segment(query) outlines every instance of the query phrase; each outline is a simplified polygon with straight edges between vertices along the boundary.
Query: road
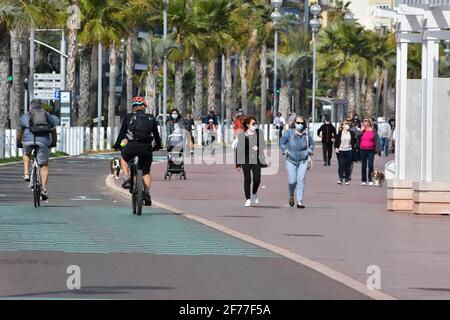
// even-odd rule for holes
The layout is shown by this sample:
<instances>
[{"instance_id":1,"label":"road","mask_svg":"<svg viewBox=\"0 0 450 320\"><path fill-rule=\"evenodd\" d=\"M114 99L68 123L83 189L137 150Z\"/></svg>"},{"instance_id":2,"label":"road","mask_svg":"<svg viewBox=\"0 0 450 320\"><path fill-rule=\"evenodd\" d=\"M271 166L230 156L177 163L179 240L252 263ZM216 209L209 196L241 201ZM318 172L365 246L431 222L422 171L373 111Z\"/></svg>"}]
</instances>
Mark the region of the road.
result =
<instances>
[{"instance_id":1,"label":"road","mask_svg":"<svg viewBox=\"0 0 450 320\"><path fill-rule=\"evenodd\" d=\"M109 169L108 159L79 157L54 160L50 162L49 202L36 209L32 206L32 193L21 179L22 173L20 165L0 166L0 298L9 299L181 299L367 299L367 297L313 270L261 248L237 239L160 208L145 208L143 215L139 217L131 214L130 205L126 199L106 189L104 182ZM81 290L69 290L65 284L69 275L65 272L70 265L77 265L81 271ZM174 192L172 197L182 197ZM153 188L159 188L157 180Z\"/></svg>"}]
</instances>

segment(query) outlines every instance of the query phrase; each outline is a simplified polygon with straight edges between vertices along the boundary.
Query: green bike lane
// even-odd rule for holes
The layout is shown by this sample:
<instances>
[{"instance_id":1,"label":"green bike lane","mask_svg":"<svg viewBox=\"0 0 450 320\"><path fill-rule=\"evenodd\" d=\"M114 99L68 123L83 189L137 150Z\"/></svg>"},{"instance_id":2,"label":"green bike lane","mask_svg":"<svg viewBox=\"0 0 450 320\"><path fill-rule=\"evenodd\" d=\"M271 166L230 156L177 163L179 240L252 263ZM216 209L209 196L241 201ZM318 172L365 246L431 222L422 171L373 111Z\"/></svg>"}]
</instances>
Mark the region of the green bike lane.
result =
<instances>
[{"instance_id":1,"label":"green bike lane","mask_svg":"<svg viewBox=\"0 0 450 320\"><path fill-rule=\"evenodd\" d=\"M129 202L119 195L111 193L104 185L104 178L109 172L108 157L93 156L51 160L49 187L50 201L35 209L32 205L32 194L21 178L21 165L0 166L0 298L5 299L67 299L296 299L366 299L367 297L315 271L269 251L160 208L145 208L142 217L131 215ZM81 290L69 290L66 285L69 275L66 271L73 264L81 269ZM154 188L158 188L158 179L154 179ZM175 190L172 197L181 197Z\"/></svg>"}]
</instances>

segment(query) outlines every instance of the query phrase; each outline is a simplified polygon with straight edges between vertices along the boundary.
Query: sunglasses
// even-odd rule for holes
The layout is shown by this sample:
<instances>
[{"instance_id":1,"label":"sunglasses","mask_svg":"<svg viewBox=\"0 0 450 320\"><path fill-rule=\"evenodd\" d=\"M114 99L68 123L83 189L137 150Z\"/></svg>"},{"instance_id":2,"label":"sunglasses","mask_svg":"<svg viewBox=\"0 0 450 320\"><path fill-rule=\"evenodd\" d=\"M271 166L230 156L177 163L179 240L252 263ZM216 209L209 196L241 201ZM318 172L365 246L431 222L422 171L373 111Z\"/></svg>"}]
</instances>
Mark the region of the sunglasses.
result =
<instances>
[{"instance_id":1,"label":"sunglasses","mask_svg":"<svg viewBox=\"0 0 450 320\"><path fill-rule=\"evenodd\" d=\"M364 122L369 122L369 120L365 119Z\"/></svg>"},{"instance_id":2,"label":"sunglasses","mask_svg":"<svg viewBox=\"0 0 450 320\"><path fill-rule=\"evenodd\" d=\"M306 123L302 122L296 122L296 124L300 124L304 125Z\"/></svg>"}]
</instances>

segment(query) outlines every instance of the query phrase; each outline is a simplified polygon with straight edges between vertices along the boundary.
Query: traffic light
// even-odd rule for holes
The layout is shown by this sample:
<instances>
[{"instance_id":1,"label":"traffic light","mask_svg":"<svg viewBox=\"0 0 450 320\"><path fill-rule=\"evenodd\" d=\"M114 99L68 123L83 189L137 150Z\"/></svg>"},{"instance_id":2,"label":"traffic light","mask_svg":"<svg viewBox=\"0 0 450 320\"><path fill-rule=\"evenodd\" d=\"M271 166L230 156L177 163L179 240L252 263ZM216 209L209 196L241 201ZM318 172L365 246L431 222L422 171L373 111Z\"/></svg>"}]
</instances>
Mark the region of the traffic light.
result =
<instances>
[{"instance_id":1,"label":"traffic light","mask_svg":"<svg viewBox=\"0 0 450 320\"><path fill-rule=\"evenodd\" d=\"M9 59L8 72L7 81L10 82L14 81L13 80L13 75L12 58Z\"/></svg>"}]
</instances>

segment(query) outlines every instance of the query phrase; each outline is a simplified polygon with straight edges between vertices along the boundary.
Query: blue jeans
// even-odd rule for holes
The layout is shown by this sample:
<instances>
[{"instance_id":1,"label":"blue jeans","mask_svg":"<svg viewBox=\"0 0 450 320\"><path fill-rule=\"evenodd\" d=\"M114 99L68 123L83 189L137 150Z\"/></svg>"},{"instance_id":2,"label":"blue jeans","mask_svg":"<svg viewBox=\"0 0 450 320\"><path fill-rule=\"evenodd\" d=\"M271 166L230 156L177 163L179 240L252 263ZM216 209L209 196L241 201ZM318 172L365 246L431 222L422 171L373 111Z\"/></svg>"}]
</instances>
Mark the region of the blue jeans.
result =
<instances>
[{"instance_id":1,"label":"blue jeans","mask_svg":"<svg viewBox=\"0 0 450 320\"><path fill-rule=\"evenodd\" d=\"M352 150L348 150L350 151L340 151L337 156L338 158L338 163L339 167L338 168L339 180L344 181L342 180L347 180L348 182L351 177L351 166L353 162L353 157Z\"/></svg>"},{"instance_id":2,"label":"blue jeans","mask_svg":"<svg viewBox=\"0 0 450 320\"><path fill-rule=\"evenodd\" d=\"M361 149L360 151L361 159L361 170L362 182L367 182L367 177L370 183L372 180L372 174L374 170L374 161L375 151L373 150L365 150ZM368 178L367 176L367 166L368 168Z\"/></svg>"},{"instance_id":3,"label":"blue jeans","mask_svg":"<svg viewBox=\"0 0 450 320\"><path fill-rule=\"evenodd\" d=\"M305 161L300 161L298 165L296 165L289 161L286 161L286 168L288 175L288 192L289 198L293 197L295 189L296 189L297 202L303 202L304 194L305 178L307 170L308 160L303 160Z\"/></svg>"},{"instance_id":4,"label":"blue jeans","mask_svg":"<svg viewBox=\"0 0 450 320\"><path fill-rule=\"evenodd\" d=\"M380 139L381 149L385 154L386 158L388 156L389 150L389 138L385 138L381 137Z\"/></svg>"}]
</instances>

